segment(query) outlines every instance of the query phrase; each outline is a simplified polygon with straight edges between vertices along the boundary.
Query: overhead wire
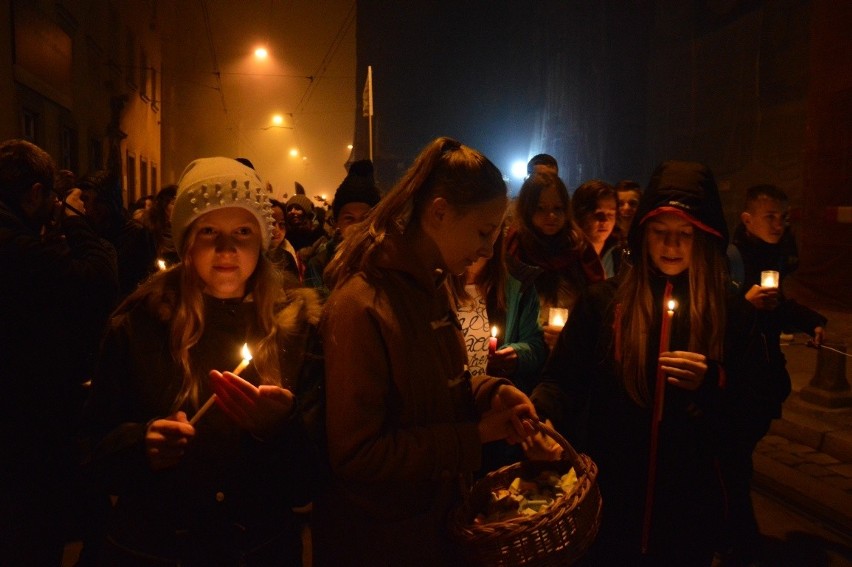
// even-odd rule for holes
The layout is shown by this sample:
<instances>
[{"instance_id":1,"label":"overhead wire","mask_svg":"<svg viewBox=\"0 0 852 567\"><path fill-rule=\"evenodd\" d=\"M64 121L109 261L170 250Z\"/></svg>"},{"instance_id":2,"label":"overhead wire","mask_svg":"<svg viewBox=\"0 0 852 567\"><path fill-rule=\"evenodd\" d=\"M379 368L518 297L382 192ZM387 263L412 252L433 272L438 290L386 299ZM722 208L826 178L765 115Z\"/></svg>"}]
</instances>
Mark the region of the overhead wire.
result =
<instances>
[{"instance_id":1,"label":"overhead wire","mask_svg":"<svg viewBox=\"0 0 852 567\"><path fill-rule=\"evenodd\" d=\"M308 102L320 80L324 77L324 73L340 47L345 36L355 21L356 9L356 2L353 1L348 12L346 17L339 28L319 66L318 71L314 73L313 77L296 108L295 114L301 114Z\"/></svg>"}]
</instances>

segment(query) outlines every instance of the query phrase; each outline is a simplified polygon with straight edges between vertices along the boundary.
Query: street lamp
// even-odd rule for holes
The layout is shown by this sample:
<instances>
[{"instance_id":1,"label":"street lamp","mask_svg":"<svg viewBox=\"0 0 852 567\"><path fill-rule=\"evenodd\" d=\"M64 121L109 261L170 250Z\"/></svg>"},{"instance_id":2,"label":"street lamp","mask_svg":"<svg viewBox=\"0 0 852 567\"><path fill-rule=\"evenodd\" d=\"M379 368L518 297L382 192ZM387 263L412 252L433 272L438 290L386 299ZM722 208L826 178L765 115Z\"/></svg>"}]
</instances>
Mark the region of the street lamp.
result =
<instances>
[{"instance_id":1,"label":"street lamp","mask_svg":"<svg viewBox=\"0 0 852 567\"><path fill-rule=\"evenodd\" d=\"M259 47L255 49L254 53L255 57L262 60L267 58L268 56L268 52L266 48L264 47Z\"/></svg>"}]
</instances>

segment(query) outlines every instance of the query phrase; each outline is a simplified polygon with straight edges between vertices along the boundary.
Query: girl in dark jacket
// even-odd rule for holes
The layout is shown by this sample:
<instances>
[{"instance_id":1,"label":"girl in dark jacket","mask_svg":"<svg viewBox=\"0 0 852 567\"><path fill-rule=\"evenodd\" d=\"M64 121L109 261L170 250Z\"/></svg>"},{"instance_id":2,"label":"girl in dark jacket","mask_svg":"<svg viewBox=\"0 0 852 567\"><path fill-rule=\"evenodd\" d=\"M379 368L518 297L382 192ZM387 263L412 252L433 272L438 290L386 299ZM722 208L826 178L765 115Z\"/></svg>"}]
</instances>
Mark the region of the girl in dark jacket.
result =
<instances>
[{"instance_id":1,"label":"girl in dark jacket","mask_svg":"<svg viewBox=\"0 0 852 567\"><path fill-rule=\"evenodd\" d=\"M105 339L88 411L87 428L96 446L92 469L116 498L100 563L108 565L301 565L301 540L294 509L310 503L315 454L306 438L295 398L308 367L304 362L312 347L313 326L319 316L319 299L310 290L283 291L279 275L262 252L269 243L271 218L265 186L254 171L229 158L205 158L191 163L180 180L172 220L175 242L183 262L157 275L135 292L117 309ZM239 375L225 371L238 366L242 344L248 344L254 359ZM215 393L216 406L202 416L198 409Z\"/></svg>"},{"instance_id":2,"label":"girl in dark jacket","mask_svg":"<svg viewBox=\"0 0 852 567\"><path fill-rule=\"evenodd\" d=\"M332 289L320 324L325 349L328 453L332 471L331 487L316 503L312 520L315 566L444 566L464 564L462 556L449 538L448 513L463 500L462 482L481 466L483 443L502 440L519 442L533 431L519 419L534 413L528 397L505 380L483 375L471 376L455 310L445 281L449 274L460 274L480 257L490 257L504 217L508 192L499 170L480 153L449 138L437 138L426 147L396 186L384 196L365 221L352 226L324 274Z\"/></svg>"},{"instance_id":3,"label":"girl in dark jacket","mask_svg":"<svg viewBox=\"0 0 852 567\"><path fill-rule=\"evenodd\" d=\"M544 372L543 380L532 397L541 415L553 419L575 444L597 461L604 511L600 533L591 553L595 565L634 565L641 561L662 565L709 565L725 514L724 492L718 471L726 450L738 437L754 434L748 407L767 393L765 351L755 325L753 308L740 298L728 297L725 247L727 232L716 185L708 168L696 163L671 161L658 166L643 197L629 236L634 263L619 279L592 286L574 309Z\"/></svg>"}]
</instances>

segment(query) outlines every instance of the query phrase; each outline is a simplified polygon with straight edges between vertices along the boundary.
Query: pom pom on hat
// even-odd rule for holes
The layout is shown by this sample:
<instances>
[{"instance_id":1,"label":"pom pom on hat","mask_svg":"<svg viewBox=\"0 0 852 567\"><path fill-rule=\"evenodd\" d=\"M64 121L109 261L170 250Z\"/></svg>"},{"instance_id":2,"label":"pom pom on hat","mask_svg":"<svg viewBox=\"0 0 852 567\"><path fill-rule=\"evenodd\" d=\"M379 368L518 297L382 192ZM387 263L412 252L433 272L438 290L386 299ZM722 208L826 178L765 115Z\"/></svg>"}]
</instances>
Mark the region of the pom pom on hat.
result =
<instances>
[{"instance_id":1,"label":"pom pom on hat","mask_svg":"<svg viewBox=\"0 0 852 567\"><path fill-rule=\"evenodd\" d=\"M177 251L182 257L185 238L191 224L201 215L216 209L228 207L242 208L252 213L257 219L260 228L264 250L269 246L272 226L274 221L271 212L270 193L266 185L255 171L234 159L225 157L211 157L194 160L186 168L180 178L171 218L172 236Z\"/></svg>"}]
</instances>

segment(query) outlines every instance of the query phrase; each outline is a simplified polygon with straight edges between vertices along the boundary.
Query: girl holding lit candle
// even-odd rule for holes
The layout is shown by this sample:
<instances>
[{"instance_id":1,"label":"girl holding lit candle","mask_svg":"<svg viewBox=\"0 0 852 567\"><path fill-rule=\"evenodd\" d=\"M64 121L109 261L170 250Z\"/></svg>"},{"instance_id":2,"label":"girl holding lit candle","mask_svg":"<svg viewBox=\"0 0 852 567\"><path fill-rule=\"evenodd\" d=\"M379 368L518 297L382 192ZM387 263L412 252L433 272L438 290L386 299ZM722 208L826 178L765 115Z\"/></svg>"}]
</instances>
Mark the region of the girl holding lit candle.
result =
<instances>
[{"instance_id":1,"label":"girl holding lit candle","mask_svg":"<svg viewBox=\"0 0 852 567\"><path fill-rule=\"evenodd\" d=\"M317 462L295 402L308 366L303 362L312 350L320 306L317 295L309 290L283 290L280 275L262 252L269 243L271 218L265 185L254 171L229 158L208 158L193 161L180 179L172 217L173 237L183 262L154 276L118 307L105 339L87 414L87 430L97 447L91 468L119 499L110 519L101 564L280 565L301 565L301 538L295 508L310 503ZM193 424L188 420L215 393L215 405ZM251 351L240 351L245 342Z\"/></svg>"},{"instance_id":2,"label":"girl holding lit candle","mask_svg":"<svg viewBox=\"0 0 852 567\"><path fill-rule=\"evenodd\" d=\"M603 565L710 565L724 519L723 488L716 472L722 449L746 433L751 416L747 409L766 392L766 360L754 323L754 310L741 298L729 296L725 256L727 230L715 181L707 167L692 162L666 162L658 167L640 201L629 236L633 264L616 279L592 286L573 311L532 397L541 415L553 419L579 449L586 451L600 466L599 482L606 509L592 555L593 563Z\"/></svg>"},{"instance_id":3,"label":"girl holding lit candle","mask_svg":"<svg viewBox=\"0 0 852 567\"><path fill-rule=\"evenodd\" d=\"M550 325L547 319L550 307L571 308L588 284L606 279L603 266L594 250L586 241L582 232L572 219L571 200L566 186L558 176L545 173L536 173L529 176L522 185L515 206L514 223L507 233L507 256L511 274L535 274L535 286L539 299L545 342L552 350L562 327Z\"/></svg>"},{"instance_id":4,"label":"girl holding lit candle","mask_svg":"<svg viewBox=\"0 0 852 567\"><path fill-rule=\"evenodd\" d=\"M461 482L480 467L483 443L501 440L518 443L532 432L519 418L534 415L528 397L504 379L470 374L455 309L445 281L449 275L459 275L480 258L489 258L501 228L507 203L507 189L499 170L480 153L446 137L430 142L396 186L384 196L365 222L352 226L323 275L333 288L324 310L321 326L325 351L328 453L333 473L329 492L316 501L312 521L315 565L457 565L460 555L448 537L447 513L462 500Z\"/></svg>"},{"instance_id":5,"label":"girl holding lit candle","mask_svg":"<svg viewBox=\"0 0 852 567\"><path fill-rule=\"evenodd\" d=\"M534 285L534 274L529 274L523 282L507 272L505 261L504 238L502 229L494 245L494 255L489 258L481 258L462 275L453 277L450 283L457 304L471 372L507 377L524 392L529 394L536 383L548 353L539 319L539 300Z\"/></svg>"}]
</instances>

